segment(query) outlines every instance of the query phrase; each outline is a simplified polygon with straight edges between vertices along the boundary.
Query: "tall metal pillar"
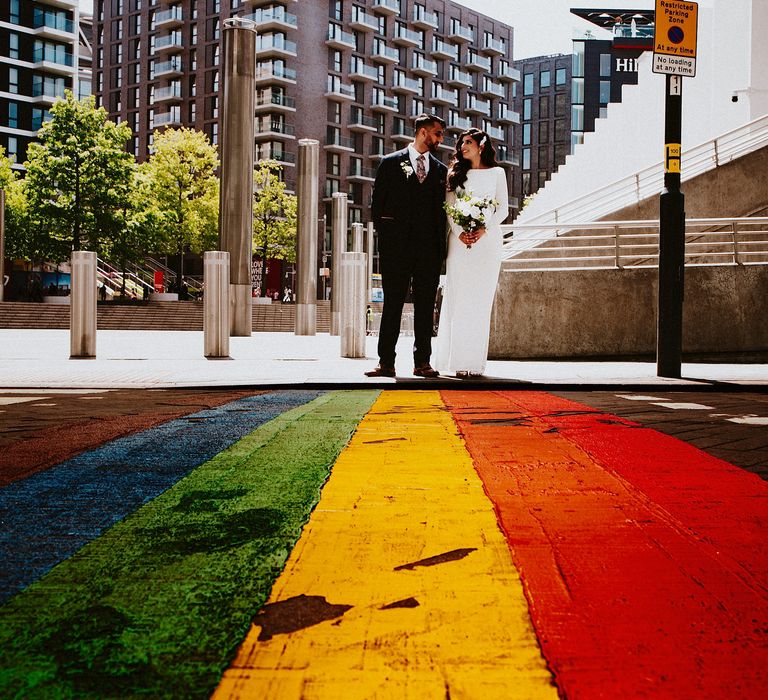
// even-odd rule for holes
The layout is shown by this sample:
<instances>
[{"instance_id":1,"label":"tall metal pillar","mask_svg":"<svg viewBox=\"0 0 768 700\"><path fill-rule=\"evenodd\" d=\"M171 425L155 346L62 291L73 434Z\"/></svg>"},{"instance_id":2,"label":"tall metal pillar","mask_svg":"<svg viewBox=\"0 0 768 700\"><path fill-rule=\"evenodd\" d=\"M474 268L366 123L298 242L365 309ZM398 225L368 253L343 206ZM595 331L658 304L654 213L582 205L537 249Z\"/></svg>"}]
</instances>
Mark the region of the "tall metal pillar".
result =
<instances>
[{"instance_id":1,"label":"tall metal pillar","mask_svg":"<svg viewBox=\"0 0 768 700\"><path fill-rule=\"evenodd\" d=\"M295 322L295 335L315 336L317 323L318 243L319 163L319 141L312 139L302 139L298 141L297 175L297 303Z\"/></svg>"},{"instance_id":2,"label":"tall metal pillar","mask_svg":"<svg viewBox=\"0 0 768 700\"><path fill-rule=\"evenodd\" d=\"M367 267L366 290L366 302L370 302L372 297L371 293L372 287L373 264L374 246L374 225L372 221L367 223L366 247L365 251L367 254Z\"/></svg>"},{"instance_id":3,"label":"tall metal pillar","mask_svg":"<svg viewBox=\"0 0 768 700\"><path fill-rule=\"evenodd\" d=\"M5 191L0 188L0 302L4 301L4 277L5 273L4 269L5 243L4 232L5 234Z\"/></svg>"},{"instance_id":4,"label":"tall metal pillar","mask_svg":"<svg viewBox=\"0 0 768 700\"><path fill-rule=\"evenodd\" d=\"M71 261L70 325L70 359L84 358L89 359L96 357L97 306L97 256L95 252L89 251L73 251Z\"/></svg>"},{"instance_id":5,"label":"tall metal pillar","mask_svg":"<svg viewBox=\"0 0 768 700\"><path fill-rule=\"evenodd\" d=\"M332 198L332 240L331 273L331 304L330 335L337 337L340 333L341 295L340 277L341 273L341 257L347 248L348 206L348 194L340 192L334 192Z\"/></svg>"},{"instance_id":6,"label":"tall metal pillar","mask_svg":"<svg viewBox=\"0 0 768 700\"><path fill-rule=\"evenodd\" d=\"M222 62L223 83L222 88L220 148L221 161L220 216L220 249L230 254L230 334L234 336L250 336L252 332L252 280L253 194L256 37L254 23L236 17L224 20L222 34L223 53Z\"/></svg>"},{"instance_id":7,"label":"tall metal pillar","mask_svg":"<svg viewBox=\"0 0 768 700\"><path fill-rule=\"evenodd\" d=\"M361 252L344 252L341 257L339 287L341 300L341 341L340 346L341 356L347 358L365 358L366 319L365 286L365 277L366 269L365 254Z\"/></svg>"}]
</instances>

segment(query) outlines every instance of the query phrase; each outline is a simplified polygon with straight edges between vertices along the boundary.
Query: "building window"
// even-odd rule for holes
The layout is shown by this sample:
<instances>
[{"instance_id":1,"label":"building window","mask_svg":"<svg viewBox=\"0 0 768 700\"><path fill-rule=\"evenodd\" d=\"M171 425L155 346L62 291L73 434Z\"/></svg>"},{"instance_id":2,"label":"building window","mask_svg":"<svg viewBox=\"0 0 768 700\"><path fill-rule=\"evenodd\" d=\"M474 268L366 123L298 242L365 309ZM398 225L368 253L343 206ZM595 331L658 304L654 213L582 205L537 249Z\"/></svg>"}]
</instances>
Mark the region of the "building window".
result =
<instances>
[{"instance_id":1,"label":"building window","mask_svg":"<svg viewBox=\"0 0 768 700\"><path fill-rule=\"evenodd\" d=\"M19 35L10 31L9 36L9 58L18 59L19 57Z\"/></svg>"},{"instance_id":2,"label":"building window","mask_svg":"<svg viewBox=\"0 0 768 700\"><path fill-rule=\"evenodd\" d=\"M530 120L531 118L532 104L532 100L529 98L523 100L523 120Z\"/></svg>"},{"instance_id":3,"label":"building window","mask_svg":"<svg viewBox=\"0 0 768 700\"><path fill-rule=\"evenodd\" d=\"M8 126L11 128L18 128L18 103L8 101Z\"/></svg>"},{"instance_id":4,"label":"building window","mask_svg":"<svg viewBox=\"0 0 768 700\"><path fill-rule=\"evenodd\" d=\"M611 91L611 85L610 81L601 80L599 88L599 100L600 104L604 105L610 103Z\"/></svg>"},{"instance_id":5,"label":"building window","mask_svg":"<svg viewBox=\"0 0 768 700\"><path fill-rule=\"evenodd\" d=\"M573 41L573 56L572 77L584 77L584 68L585 46L583 41Z\"/></svg>"},{"instance_id":6,"label":"building window","mask_svg":"<svg viewBox=\"0 0 768 700\"><path fill-rule=\"evenodd\" d=\"M338 21L342 21L343 17L343 4L342 0L330 0L329 14L331 18Z\"/></svg>"},{"instance_id":7,"label":"building window","mask_svg":"<svg viewBox=\"0 0 768 700\"><path fill-rule=\"evenodd\" d=\"M584 131L584 106L580 105L574 104L571 111L571 125L572 131Z\"/></svg>"},{"instance_id":8,"label":"building window","mask_svg":"<svg viewBox=\"0 0 768 700\"><path fill-rule=\"evenodd\" d=\"M565 85L566 81L566 77L567 73L565 68L558 68L556 71L556 85Z\"/></svg>"},{"instance_id":9,"label":"building window","mask_svg":"<svg viewBox=\"0 0 768 700\"><path fill-rule=\"evenodd\" d=\"M8 72L8 90L10 93L17 94L18 92L18 68L9 67Z\"/></svg>"},{"instance_id":10,"label":"building window","mask_svg":"<svg viewBox=\"0 0 768 700\"><path fill-rule=\"evenodd\" d=\"M600 77L610 77L611 73L611 54L600 54Z\"/></svg>"},{"instance_id":11,"label":"building window","mask_svg":"<svg viewBox=\"0 0 768 700\"><path fill-rule=\"evenodd\" d=\"M330 70L336 72L341 73L343 64L342 61L342 56L343 56L341 51L332 51L331 57ZM356 58L358 57L353 57L353 60L358 60L362 62L362 60Z\"/></svg>"},{"instance_id":12,"label":"building window","mask_svg":"<svg viewBox=\"0 0 768 700\"><path fill-rule=\"evenodd\" d=\"M527 123L523 124L522 135L522 145L530 145L531 141L531 123Z\"/></svg>"},{"instance_id":13,"label":"building window","mask_svg":"<svg viewBox=\"0 0 768 700\"><path fill-rule=\"evenodd\" d=\"M551 73L548 69L540 72L540 89L549 88L551 85Z\"/></svg>"},{"instance_id":14,"label":"building window","mask_svg":"<svg viewBox=\"0 0 768 700\"><path fill-rule=\"evenodd\" d=\"M522 152L522 170L530 170L531 164L531 148L524 148Z\"/></svg>"},{"instance_id":15,"label":"building window","mask_svg":"<svg viewBox=\"0 0 768 700\"><path fill-rule=\"evenodd\" d=\"M7 157L11 160L12 164L17 162L18 148L18 139L13 136L9 136L7 140Z\"/></svg>"},{"instance_id":16,"label":"building window","mask_svg":"<svg viewBox=\"0 0 768 700\"><path fill-rule=\"evenodd\" d=\"M531 73L525 73L524 76L524 95L532 95L534 91L534 75Z\"/></svg>"},{"instance_id":17,"label":"building window","mask_svg":"<svg viewBox=\"0 0 768 700\"><path fill-rule=\"evenodd\" d=\"M339 154L335 153L331 153L327 159L327 174L339 177L341 176L341 159Z\"/></svg>"},{"instance_id":18,"label":"building window","mask_svg":"<svg viewBox=\"0 0 768 700\"><path fill-rule=\"evenodd\" d=\"M19 0L10 0L10 8L9 12L10 18L10 22L14 24L20 24L19 7Z\"/></svg>"},{"instance_id":19,"label":"building window","mask_svg":"<svg viewBox=\"0 0 768 700\"><path fill-rule=\"evenodd\" d=\"M584 78L574 78L572 81L572 104L584 104Z\"/></svg>"}]
</instances>

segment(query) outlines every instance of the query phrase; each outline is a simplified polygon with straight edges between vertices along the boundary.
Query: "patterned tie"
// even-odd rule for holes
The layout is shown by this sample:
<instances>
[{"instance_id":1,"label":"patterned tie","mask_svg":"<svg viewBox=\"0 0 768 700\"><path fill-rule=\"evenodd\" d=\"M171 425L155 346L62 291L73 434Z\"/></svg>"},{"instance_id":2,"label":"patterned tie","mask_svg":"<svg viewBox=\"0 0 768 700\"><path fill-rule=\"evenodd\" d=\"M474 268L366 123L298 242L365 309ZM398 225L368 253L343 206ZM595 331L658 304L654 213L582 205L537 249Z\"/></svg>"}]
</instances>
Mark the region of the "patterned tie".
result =
<instances>
[{"instance_id":1,"label":"patterned tie","mask_svg":"<svg viewBox=\"0 0 768 700\"><path fill-rule=\"evenodd\" d=\"M423 154L422 154L417 157L416 162L416 175L419 183L423 183L427 176L425 165L425 158Z\"/></svg>"}]
</instances>

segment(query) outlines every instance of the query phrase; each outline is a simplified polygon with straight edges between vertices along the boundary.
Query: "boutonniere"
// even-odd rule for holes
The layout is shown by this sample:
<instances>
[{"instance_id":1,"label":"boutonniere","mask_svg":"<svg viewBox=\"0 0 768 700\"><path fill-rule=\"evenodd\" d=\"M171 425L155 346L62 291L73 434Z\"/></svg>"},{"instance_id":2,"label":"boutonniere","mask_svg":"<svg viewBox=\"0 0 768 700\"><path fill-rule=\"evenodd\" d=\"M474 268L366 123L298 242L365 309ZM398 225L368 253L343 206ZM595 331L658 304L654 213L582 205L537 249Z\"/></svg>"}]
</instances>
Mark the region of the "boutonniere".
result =
<instances>
[{"instance_id":1,"label":"boutonniere","mask_svg":"<svg viewBox=\"0 0 768 700\"><path fill-rule=\"evenodd\" d=\"M401 167L407 178L409 178L414 174L414 170L410 162L406 161L401 161Z\"/></svg>"}]
</instances>

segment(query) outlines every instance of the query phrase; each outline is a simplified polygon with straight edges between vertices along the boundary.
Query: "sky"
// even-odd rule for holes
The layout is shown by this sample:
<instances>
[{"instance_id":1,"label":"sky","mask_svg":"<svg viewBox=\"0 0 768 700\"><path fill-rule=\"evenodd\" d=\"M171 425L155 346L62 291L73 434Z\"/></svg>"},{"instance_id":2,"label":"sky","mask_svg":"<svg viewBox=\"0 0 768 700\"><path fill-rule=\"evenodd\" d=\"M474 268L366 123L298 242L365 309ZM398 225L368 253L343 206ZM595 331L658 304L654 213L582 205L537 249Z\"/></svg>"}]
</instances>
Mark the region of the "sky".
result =
<instances>
[{"instance_id":1,"label":"sky","mask_svg":"<svg viewBox=\"0 0 768 700\"><path fill-rule=\"evenodd\" d=\"M582 32L589 28L595 29L592 25L570 14L570 7L650 10L654 8L656 0L454 0L458 3L511 25L515 28L513 60L534 56L561 53L571 53L571 42L574 30ZM93 6L93 0L80 0L80 8L91 14Z\"/></svg>"}]
</instances>

